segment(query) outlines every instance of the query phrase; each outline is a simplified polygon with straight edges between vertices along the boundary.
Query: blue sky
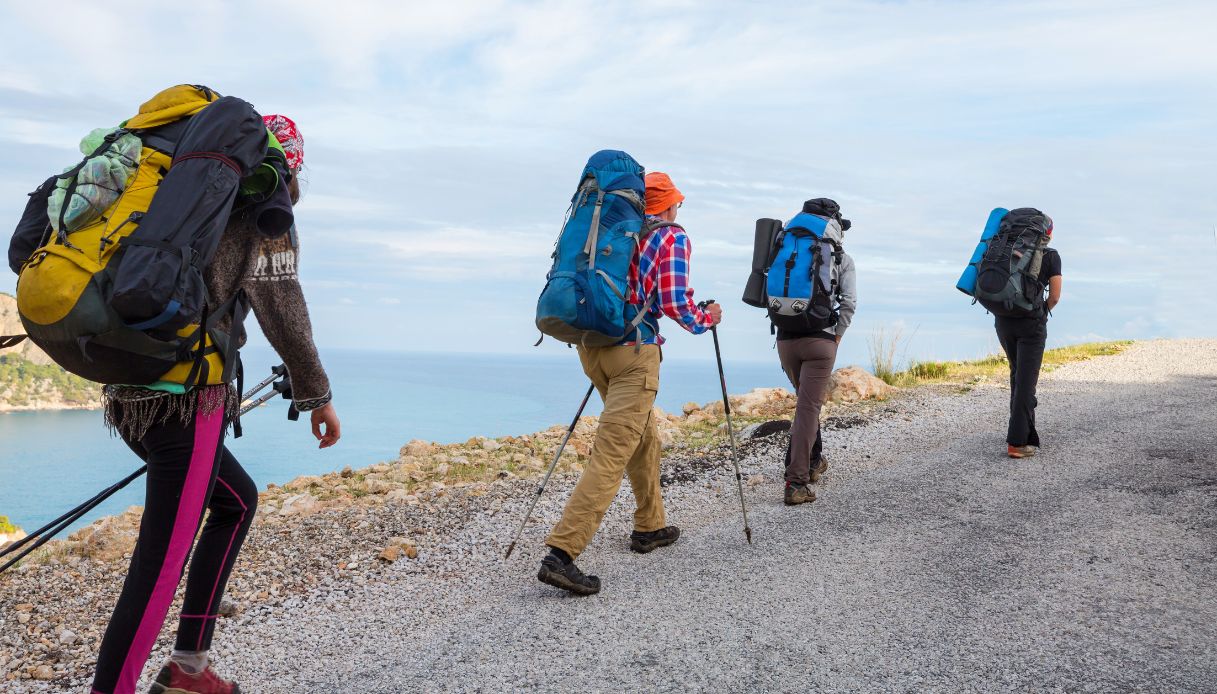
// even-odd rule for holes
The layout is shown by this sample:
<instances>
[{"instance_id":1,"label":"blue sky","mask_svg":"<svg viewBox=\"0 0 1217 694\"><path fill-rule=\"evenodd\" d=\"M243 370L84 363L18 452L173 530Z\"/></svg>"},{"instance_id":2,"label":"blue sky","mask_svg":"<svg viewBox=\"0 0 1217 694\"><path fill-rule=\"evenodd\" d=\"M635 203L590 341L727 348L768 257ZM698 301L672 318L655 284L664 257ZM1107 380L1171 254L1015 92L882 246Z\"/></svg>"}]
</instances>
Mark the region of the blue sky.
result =
<instances>
[{"instance_id":1,"label":"blue sky","mask_svg":"<svg viewBox=\"0 0 1217 694\"><path fill-rule=\"evenodd\" d=\"M736 2L561 2L191 2L25 3L0 9L0 147L0 216L16 221L27 193L48 174L74 162L76 141L90 130L128 118L145 98L171 83L203 83L297 119L306 140L307 187L296 214L303 239L301 268L321 347L529 353L537 335L531 321L554 239L582 164L597 148L626 148L650 170L666 170L688 197L679 217L691 234L697 297L716 297L726 305L722 337L728 359L776 360L764 313L739 303L756 217L791 215L807 197L834 196L855 224L845 242L859 269L860 311L843 347L842 362L866 362L867 336L880 327L904 330L909 357L971 357L995 350L991 319L952 288L992 206L1037 206L1054 216L1065 272L1065 297L1050 327L1051 341L1213 335L1217 208L1214 177L1217 52L1211 48L1217 5L1210 2ZM671 355L711 356L712 350L671 327ZM5 274L0 289L12 292L16 278Z\"/></svg>"}]
</instances>

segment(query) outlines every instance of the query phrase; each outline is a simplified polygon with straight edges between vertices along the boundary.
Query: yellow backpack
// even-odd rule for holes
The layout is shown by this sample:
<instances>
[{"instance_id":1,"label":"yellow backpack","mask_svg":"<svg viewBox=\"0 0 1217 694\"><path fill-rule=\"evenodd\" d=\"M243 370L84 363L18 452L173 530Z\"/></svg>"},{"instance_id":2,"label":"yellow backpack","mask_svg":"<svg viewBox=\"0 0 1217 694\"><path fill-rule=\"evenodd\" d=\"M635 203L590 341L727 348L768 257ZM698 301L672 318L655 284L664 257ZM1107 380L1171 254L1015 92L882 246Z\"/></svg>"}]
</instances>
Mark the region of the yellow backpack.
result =
<instances>
[{"instance_id":1,"label":"yellow backpack","mask_svg":"<svg viewBox=\"0 0 1217 694\"><path fill-rule=\"evenodd\" d=\"M77 166L49 180L34 193L14 237L13 249L37 246L20 267L17 294L18 310L28 336L65 369L96 382L138 385L168 382L191 386L227 382L235 376L237 346L248 305L242 293L215 307L209 304L203 276L231 214L241 180L250 176L267 158L267 132L261 118L248 103L196 85L180 85L162 91L140 107L138 114L107 135L104 142ZM92 221L73 229L63 212L78 199L84 166L107 153L120 138L131 135L141 139L137 165L115 200ZM59 190L59 220L49 219L46 204ZM233 318L231 337L215 329L225 316Z\"/></svg>"}]
</instances>

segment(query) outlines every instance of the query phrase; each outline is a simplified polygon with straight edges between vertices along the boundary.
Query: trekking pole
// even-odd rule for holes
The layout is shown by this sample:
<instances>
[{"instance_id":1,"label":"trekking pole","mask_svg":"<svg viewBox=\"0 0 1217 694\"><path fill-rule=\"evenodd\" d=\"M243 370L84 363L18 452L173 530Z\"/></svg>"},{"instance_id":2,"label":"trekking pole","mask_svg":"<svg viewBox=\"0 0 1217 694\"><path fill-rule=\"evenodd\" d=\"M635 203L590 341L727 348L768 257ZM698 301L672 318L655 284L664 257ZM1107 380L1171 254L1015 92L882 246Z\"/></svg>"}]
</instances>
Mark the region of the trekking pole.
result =
<instances>
[{"instance_id":1,"label":"trekking pole","mask_svg":"<svg viewBox=\"0 0 1217 694\"><path fill-rule=\"evenodd\" d=\"M509 558L522 534L529 519L564 450L576 427L577 423L595 388L594 384L589 386L588 390L583 399L543 479L534 496L527 512L518 530L508 548L504 558Z\"/></svg>"},{"instance_id":2,"label":"trekking pole","mask_svg":"<svg viewBox=\"0 0 1217 694\"><path fill-rule=\"evenodd\" d=\"M290 376L284 375L282 380L274 383L270 392L250 402L240 409L239 415L243 415L276 397L280 395L285 398L290 399L292 395ZM257 392L263 389L270 381L266 381L247 395L243 397L243 402Z\"/></svg>"},{"instance_id":3,"label":"trekking pole","mask_svg":"<svg viewBox=\"0 0 1217 694\"><path fill-rule=\"evenodd\" d=\"M146 470L146 466L141 468L131 475L117 483L103 490L93 497L74 508L42 527L34 531L0 551L0 558L15 551L25 544L33 541L66 519L83 509L87 510L97 503L103 501L119 489L135 479Z\"/></svg>"},{"instance_id":4,"label":"trekking pole","mask_svg":"<svg viewBox=\"0 0 1217 694\"><path fill-rule=\"evenodd\" d=\"M0 567L0 574L59 534L66 528L142 475L148 470L145 465L101 492L25 537L0 550L0 558L10 554L30 543L34 543ZM287 398L291 397L290 379L287 374L286 367L282 364L272 368L272 376L264 380L242 395L242 402L249 399L273 383L273 391L261 397L241 410L241 415L279 395ZM276 383L281 376L283 380Z\"/></svg>"},{"instance_id":5,"label":"trekking pole","mask_svg":"<svg viewBox=\"0 0 1217 694\"><path fill-rule=\"evenodd\" d=\"M0 556L7 555L36 538L35 542L0 567L0 574L43 545L87 513L146 472L147 466L145 465L84 503L0 552Z\"/></svg>"},{"instance_id":6,"label":"trekking pole","mask_svg":"<svg viewBox=\"0 0 1217 694\"><path fill-rule=\"evenodd\" d=\"M726 422L728 429L732 453L732 457L744 524L744 530L748 543L751 544L751 530L749 525L742 483L742 476L740 472L737 449L731 416L729 400L717 331L717 326L713 325L710 329L712 333L722 393ZM715 301L711 299L700 303L698 307L703 309Z\"/></svg>"}]
</instances>

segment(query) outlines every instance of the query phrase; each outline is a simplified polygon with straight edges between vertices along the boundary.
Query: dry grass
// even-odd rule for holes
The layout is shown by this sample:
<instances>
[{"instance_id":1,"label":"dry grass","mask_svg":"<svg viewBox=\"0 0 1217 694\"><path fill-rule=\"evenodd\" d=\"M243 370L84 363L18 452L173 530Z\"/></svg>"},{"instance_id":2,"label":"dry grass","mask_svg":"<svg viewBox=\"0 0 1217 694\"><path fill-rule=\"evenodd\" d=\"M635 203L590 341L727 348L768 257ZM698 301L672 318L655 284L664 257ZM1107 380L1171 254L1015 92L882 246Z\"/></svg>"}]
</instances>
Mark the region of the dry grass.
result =
<instances>
[{"instance_id":1,"label":"dry grass","mask_svg":"<svg viewBox=\"0 0 1217 694\"><path fill-rule=\"evenodd\" d=\"M1003 353L976 360L945 362L936 361L914 362L904 371L892 374L890 379L881 377L889 384L904 387L930 383L954 383L965 384L989 378L1006 377L1008 373L1008 363ZM1130 341L1115 341L1111 342L1087 343L1046 350L1044 354L1043 371L1047 372L1068 363L1117 354L1133 342Z\"/></svg>"}]
</instances>

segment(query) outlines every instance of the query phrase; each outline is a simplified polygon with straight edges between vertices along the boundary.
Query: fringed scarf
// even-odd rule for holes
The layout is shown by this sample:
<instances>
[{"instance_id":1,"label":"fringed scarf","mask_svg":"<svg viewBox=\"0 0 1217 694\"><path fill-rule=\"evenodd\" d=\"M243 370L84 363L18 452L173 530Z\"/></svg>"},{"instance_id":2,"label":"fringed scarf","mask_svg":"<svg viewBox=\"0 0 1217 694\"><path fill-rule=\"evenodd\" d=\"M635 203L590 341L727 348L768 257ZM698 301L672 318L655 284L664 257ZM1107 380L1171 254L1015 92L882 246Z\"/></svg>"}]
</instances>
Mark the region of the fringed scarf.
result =
<instances>
[{"instance_id":1,"label":"fringed scarf","mask_svg":"<svg viewBox=\"0 0 1217 694\"><path fill-rule=\"evenodd\" d=\"M103 389L103 400L105 423L112 432L129 441L140 441L152 426L165 423L175 417L185 425L197 416L208 416L223 408L227 426L232 423L240 404L236 389L231 385L217 385L198 388L182 394L154 391L138 387L109 385Z\"/></svg>"}]
</instances>

